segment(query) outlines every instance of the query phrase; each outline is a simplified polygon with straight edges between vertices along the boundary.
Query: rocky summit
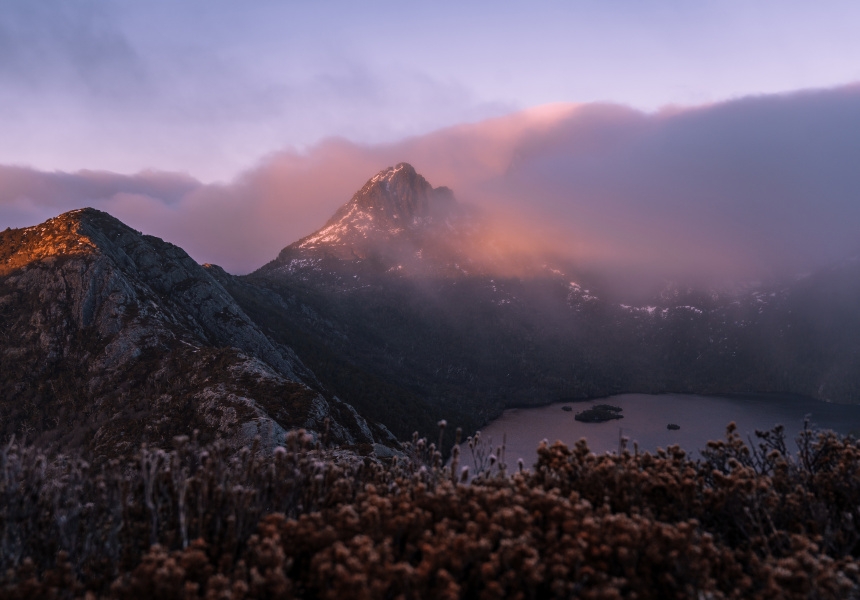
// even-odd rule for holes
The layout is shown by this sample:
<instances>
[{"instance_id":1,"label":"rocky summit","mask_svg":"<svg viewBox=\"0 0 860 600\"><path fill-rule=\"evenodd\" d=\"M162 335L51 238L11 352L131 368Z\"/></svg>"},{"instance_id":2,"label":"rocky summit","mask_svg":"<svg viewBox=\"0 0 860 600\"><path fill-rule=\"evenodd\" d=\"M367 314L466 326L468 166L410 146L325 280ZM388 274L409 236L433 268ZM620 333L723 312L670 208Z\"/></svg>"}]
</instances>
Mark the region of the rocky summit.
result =
<instances>
[{"instance_id":1,"label":"rocky summit","mask_svg":"<svg viewBox=\"0 0 860 600\"><path fill-rule=\"evenodd\" d=\"M371 178L353 197L349 202L342 206L320 231L297 242L294 246L302 248L313 248L322 243L343 242L359 233L363 240L386 231L393 235L432 224L435 219L443 220L452 214L457 204L451 190L446 187L434 188L408 163L400 163L395 166L384 169Z\"/></svg>"},{"instance_id":2,"label":"rocky summit","mask_svg":"<svg viewBox=\"0 0 860 600\"><path fill-rule=\"evenodd\" d=\"M327 425L333 441L346 444L370 444L389 437L384 428L370 425L349 406L327 392L291 349L268 338L216 280L217 267L199 265L180 248L132 229L107 214L90 208L65 213L38 226L0 232L0 317L2 324L0 391L0 433L55 443L62 448L83 447L95 456L112 457L137 448L142 441L161 445L196 428L204 439L219 436L241 443L259 435L267 444L280 441L286 428L303 427L321 434Z\"/></svg>"},{"instance_id":3,"label":"rocky summit","mask_svg":"<svg viewBox=\"0 0 860 600\"><path fill-rule=\"evenodd\" d=\"M276 259L259 270L259 274L292 273L327 273L332 275L345 263L377 270L413 274L436 274L454 268L455 263L467 263L471 260L464 247L478 224L473 209L459 204L448 187L434 187L409 164L399 163L376 174L316 232L284 248Z\"/></svg>"},{"instance_id":4,"label":"rocky summit","mask_svg":"<svg viewBox=\"0 0 860 600\"><path fill-rule=\"evenodd\" d=\"M795 394L836 402L858 402L860 386L860 262L850 260L794 280L708 291L671 283L635 303L620 299L573 267L555 268L539 261L523 261L524 271L508 272L487 256L481 213L458 202L446 187L434 187L409 165L402 163L376 173L320 230L284 248L275 260L248 276L232 276L216 266L196 264L181 248L131 229L106 213L90 209L69 212L38 226L0 232L0 435L23 435L109 457L132 451L141 442L162 445L197 428L203 438L225 437L239 444L259 435L267 443L277 443L288 428L306 428L320 435L327 428L333 442L377 452L415 432L436 435L441 418L472 433L507 407L600 397L618 393Z\"/></svg>"}]
</instances>

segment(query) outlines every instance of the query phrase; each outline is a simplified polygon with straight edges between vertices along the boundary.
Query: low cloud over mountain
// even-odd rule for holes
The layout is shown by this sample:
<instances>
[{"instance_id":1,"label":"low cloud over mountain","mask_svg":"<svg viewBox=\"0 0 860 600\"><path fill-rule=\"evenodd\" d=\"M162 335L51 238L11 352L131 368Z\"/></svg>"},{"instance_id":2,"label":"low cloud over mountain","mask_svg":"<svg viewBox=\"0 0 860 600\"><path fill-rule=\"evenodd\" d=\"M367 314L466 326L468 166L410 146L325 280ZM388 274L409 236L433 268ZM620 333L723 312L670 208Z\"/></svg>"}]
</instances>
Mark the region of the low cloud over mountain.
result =
<instances>
[{"instance_id":1,"label":"low cloud over mountain","mask_svg":"<svg viewBox=\"0 0 860 600\"><path fill-rule=\"evenodd\" d=\"M305 153L287 151L273 155L229 184L205 185L183 175L148 172L128 176L97 172L45 173L21 167L0 167L0 223L12 226L31 225L66 209L89 205L111 212L131 225L179 243L197 260L217 263L234 272L248 272L273 258L282 247L314 231L364 182L367 173L407 160L434 182L451 187L461 202L481 205L516 232L516 244L539 243L589 265L657 269L659 275L696 274L751 277L804 270L859 252L855 234L860 226L860 170L860 87L856 86L775 96L750 97L713 105L647 114L616 105L555 105L446 129L389 145L363 146L340 140L327 140Z\"/></svg>"}]
</instances>

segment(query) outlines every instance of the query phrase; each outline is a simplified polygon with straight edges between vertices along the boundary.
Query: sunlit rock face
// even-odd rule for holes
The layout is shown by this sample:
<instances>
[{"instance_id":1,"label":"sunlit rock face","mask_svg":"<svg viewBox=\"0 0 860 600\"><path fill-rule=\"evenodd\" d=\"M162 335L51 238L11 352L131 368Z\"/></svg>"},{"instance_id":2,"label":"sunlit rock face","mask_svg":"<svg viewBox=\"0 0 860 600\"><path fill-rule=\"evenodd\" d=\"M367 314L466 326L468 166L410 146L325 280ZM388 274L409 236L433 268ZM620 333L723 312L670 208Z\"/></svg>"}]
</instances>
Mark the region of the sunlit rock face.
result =
<instances>
[{"instance_id":1,"label":"sunlit rock face","mask_svg":"<svg viewBox=\"0 0 860 600\"><path fill-rule=\"evenodd\" d=\"M458 203L448 187L434 187L409 164L399 163L376 174L318 231L284 248L277 259L259 270L258 274L295 273L331 273L330 268L360 268L418 275L454 275L460 271L462 264L474 262L468 247L474 246L481 224L475 210Z\"/></svg>"},{"instance_id":2,"label":"sunlit rock face","mask_svg":"<svg viewBox=\"0 0 860 600\"><path fill-rule=\"evenodd\" d=\"M456 210L456 202L451 191L445 187L434 188L408 163L400 163L395 166L382 170L369 180L353 197L347 204L340 208L321 231L298 242L296 246L306 248L313 247L319 241L332 241L337 239L336 231L352 231L372 230L394 234L404 230L414 229L432 224L437 218L443 220ZM331 231L332 239L325 239L330 227L338 228Z\"/></svg>"},{"instance_id":3,"label":"sunlit rock face","mask_svg":"<svg viewBox=\"0 0 860 600\"><path fill-rule=\"evenodd\" d=\"M444 187L434 188L407 163L401 163L377 173L356 193L350 201L340 208L321 230L295 243L290 247L311 250L325 246L331 248L352 246L354 250L379 241L379 237L388 240L445 224L448 219L457 218L458 206L451 191Z\"/></svg>"},{"instance_id":4,"label":"sunlit rock face","mask_svg":"<svg viewBox=\"0 0 860 600\"><path fill-rule=\"evenodd\" d=\"M344 443L374 443L364 419L331 395L326 398L318 381L289 347L272 341L258 328L208 270L191 259L182 249L154 237L143 235L105 213L88 208L63 214L36 227L0 232L0 312L4 329L0 341L0 434L39 437L71 447L82 445L97 454L111 456L134 449L143 441L158 445L198 428L204 437L223 436L239 441L263 433L272 444L285 429L299 426L322 432L328 417L333 438Z\"/></svg>"}]
</instances>

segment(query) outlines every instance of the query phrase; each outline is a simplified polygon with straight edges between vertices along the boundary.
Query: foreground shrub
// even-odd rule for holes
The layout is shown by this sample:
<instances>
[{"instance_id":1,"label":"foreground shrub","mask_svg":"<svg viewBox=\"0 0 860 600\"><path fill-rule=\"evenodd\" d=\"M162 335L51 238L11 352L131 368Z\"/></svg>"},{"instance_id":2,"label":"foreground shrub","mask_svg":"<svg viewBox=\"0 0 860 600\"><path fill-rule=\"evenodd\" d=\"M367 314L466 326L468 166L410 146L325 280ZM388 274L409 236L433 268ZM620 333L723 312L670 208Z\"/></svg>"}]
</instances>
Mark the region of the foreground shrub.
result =
<instances>
[{"instance_id":1,"label":"foreground shrub","mask_svg":"<svg viewBox=\"0 0 860 600\"><path fill-rule=\"evenodd\" d=\"M746 445L731 425L726 440L711 443L694 462L677 446L651 453L592 454L584 443L541 445L535 467L508 475L502 452L492 453L491 467L467 484L455 465L444 466L436 446L417 438L391 463L326 448L301 432L291 433L284 447L267 456L254 447L233 453L219 443L205 447L181 437L170 452L142 448L136 463L108 465L93 474L82 460L61 456L48 460L34 448L9 445L0 454L0 597L46 597L169 598L860 598L860 573L857 519L860 505L860 451L855 440L830 433L802 432L797 456L789 456L780 429L759 434L756 447Z\"/></svg>"}]
</instances>

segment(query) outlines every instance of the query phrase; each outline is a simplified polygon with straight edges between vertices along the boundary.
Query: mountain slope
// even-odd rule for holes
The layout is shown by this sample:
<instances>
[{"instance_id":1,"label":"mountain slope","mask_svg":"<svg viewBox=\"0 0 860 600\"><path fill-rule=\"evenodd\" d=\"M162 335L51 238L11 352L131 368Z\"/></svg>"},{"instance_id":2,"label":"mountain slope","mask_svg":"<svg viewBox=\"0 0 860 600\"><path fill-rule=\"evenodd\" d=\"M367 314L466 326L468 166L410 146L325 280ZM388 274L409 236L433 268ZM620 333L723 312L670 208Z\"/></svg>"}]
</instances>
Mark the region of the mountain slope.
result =
<instances>
[{"instance_id":1,"label":"mountain slope","mask_svg":"<svg viewBox=\"0 0 860 600\"><path fill-rule=\"evenodd\" d=\"M447 188L434 188L408 165L402 164L378 172L317 232L285 248L275 260L249 276L223 282L240 304L274 336L288 341L326 384L368 416L386 422L403 436L412 426L428 434L435 419L444 418L473 431L506 407L546 403L558 399L584 399L625 392L724 394L774 393L797 394L838 402L860 402L860 314L850 307L860 305L860 277L850 264L800 280L721 291L669 286L639 304L628 305L578 276L533 260L514 276L488 258L481 245L486 241L479 216L458 204ZM265 307L272 301L292 307L273 318Z\"/></svg>"},{"instance_id":2,"label":"mountain slope","mask_svg":"<svg viewBox=\"0 0 860 600\"><path fill-rule=\"evenodd\" d=\"M604 308L587 290L568 281L561 272L534 262L529 278L504 276L506 252L487 252L487 227L477 212L459 204L447 188L434 188L407 163L377 173L317 232L285 248L276 259L248 277L224 283L246 311L297 350L323 381L368 417L385 421L398 435L408 435L412 427L427 433L438 418L446 418L472 431L508 406L542 403L559 396L589 397L628 389L630 374L623 366L631 347L615 357L610 351L625 346L614 338L625 331L602 332L600 319L593 316ZM273 323L264 297L275 297L296 309L278 312L280 323ZM356 394L356 379L384 382L368 394ZM392 422L391 413L404 414Z\"/></svg>"},{"instance_id":3,"label":"mountain slope","mask_svg":"<svg viewBox=\"0 0 860 600\"><path fill-rule=\"evenodd\" d=\"M401 164L379 172L317 232L285 248L276 259L249 276L235 277L212 265L199 266L179 248L129 228L107 214L89 209L67 213L36 227L0 232L0 435L25 434L111 456L132 449L141 441L162 444L197 427L204 438L223 434L239 442L259 433L271 443L290 427L305 427L319 432L329 418L335 442L365 445L407 438L415 431L433 435L441 418L471 433L506 408L628 392L722 394L774 393L797 394L838 402L860 403L860 262L851 261L794 281L740 288L727 292L670 286L638 305L623 304L596 284L530 257L514 275L503 267L513 251L486 248L487 230L480 214L458 203L448 188L434 188L409 165Z\"/></svg>"},{"instance_id":4,"label":"mountain slope","mask_svg":"<svg viewBox=\"0 0 860 600\"><path fill-rule=\"evenodd\" d=\"M213 277L178 247L134 231L107 214L90 208L61 215L37 227L0 232L0 314L4 326L1 350L3 366L0 382L0 434L38 436L69 446L82 445L96 453L111 456L137 447L141 441L162 444L197 427L205 438L220 434L240 441L260 434L273 443L287 428L301 426L321 432L326 418L332 419L332 437L344 443L372 443L374 439L367 424L350 407L328 395L291 349L268 339Z\"/></svg>"}]
</instances>

